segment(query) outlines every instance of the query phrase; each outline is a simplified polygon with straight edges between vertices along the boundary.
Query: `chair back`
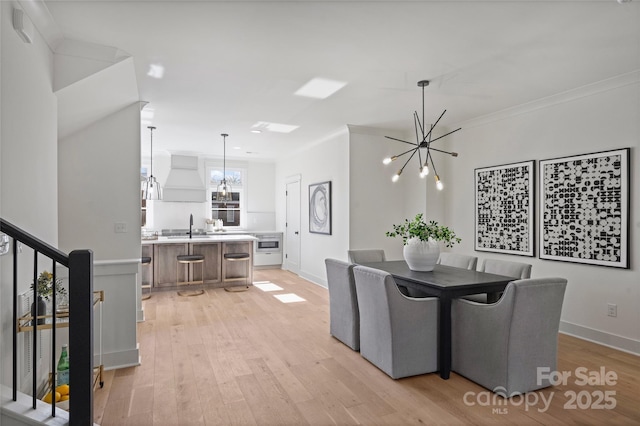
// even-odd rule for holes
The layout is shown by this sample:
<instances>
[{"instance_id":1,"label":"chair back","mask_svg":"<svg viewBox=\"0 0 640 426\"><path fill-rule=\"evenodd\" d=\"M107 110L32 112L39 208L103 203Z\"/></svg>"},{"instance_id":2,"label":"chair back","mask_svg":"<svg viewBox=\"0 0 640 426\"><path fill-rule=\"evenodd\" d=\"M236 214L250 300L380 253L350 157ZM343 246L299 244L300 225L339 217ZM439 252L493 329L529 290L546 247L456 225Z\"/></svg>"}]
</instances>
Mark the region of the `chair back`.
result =
<instances>
[{"instance_id":1,"label":"chair back","mask_svg":"<svg viewBox=\"0 0 640 426\"><path fill-rule=\"evenodd\" d=\"M562 278L541 278L512 281L508 284L501 299L496 304L496 308L504 310L504 345L501 352L505 353L506 389L510 393L543 388L551 385L547 379L538 384L537 369L541 367L549 368L549 371L557 371L557 355L559 324L567 280Z\"/></svg>"},{"instance_id":2,"label":"chair back","mask_svg":"<svg viewBox=\"0 0 640 426\"><path fill-rule=\"evenodd\" d=\"M359 318L359 312L358 303L353 272L354 265L340 260L327 258L325 261L327 276L327 280L330 302L330 334L350 347L355 350L359 350L360 343Z\"/></svg>"},{"instance_id":3,"label":"chair back","mask_svg":"<svg viewBox=\"0 0 640 426\"><path fill-rule=\"evenodd\" d=\"M452 366L454 371L494 392L507 397L551 386L548 380L540 380L538 376L538 368L547 368L551 371L557 371L557 353L559 322L567 280L562 278L542 278L511 281L507 286L501 299L494 304L478 304L462 299L454 300L452 306Z\"/></svg>"},{"instance_id":4,"label":"chair back","mask_svg":"<svg viewBox=\"0 0 640 426\"><path fill-rule=\"evenodd\" d=\"M480 272L484 272L511 277L518 279L527 279L531 277L531 273L532 265L524 263L492 259L486 259L479 270Z\"/></svg>"},{"instance_id":5,"label":"chair back","mask_svg":"<svg viewBox=\"0 0 640 426\"><path fill-rule=\"evenodd\" d=\"M441 252L437 264L471 270L475 270L477 265L478 258L474 256L465 255L454 253Z\"/></svg>"},{"instance_id":6,"label":"chair back","mask_svg":"<svg viewBox=\"0 0 640 426\"><path fill-rule=\"evenodd\" d=\"M438 367L437 347L439 302L436 297L416 299L404 296L399 290L393 277L387 272L363 266L355 266L354 271L360 316L360 351L363 356L394 379L436 371Z\"/></svg>"},{"instance_id":7,"label":"chair back","mask_svg":"<svg viewBox=\"0 0 640 426\"><path fill-rule=\"evenodd\" d=\"M361 249L359 250L348 250L348 256L349 262L357 264L364 263L378 262L382 262L386 260L385 252L381 249Z\"/></svg>"}]
</instances>

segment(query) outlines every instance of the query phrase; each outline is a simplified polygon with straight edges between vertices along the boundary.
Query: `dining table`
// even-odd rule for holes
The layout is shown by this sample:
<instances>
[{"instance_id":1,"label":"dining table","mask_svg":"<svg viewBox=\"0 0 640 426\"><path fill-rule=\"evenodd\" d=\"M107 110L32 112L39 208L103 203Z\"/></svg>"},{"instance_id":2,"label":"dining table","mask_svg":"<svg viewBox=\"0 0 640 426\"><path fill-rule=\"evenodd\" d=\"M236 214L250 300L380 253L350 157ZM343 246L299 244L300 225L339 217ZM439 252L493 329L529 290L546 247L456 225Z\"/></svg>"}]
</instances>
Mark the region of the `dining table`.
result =
<instances>
[{"instance_id":1,"label":"dining table","mask_svg":"<svg viewBox=\"0 0 640 426\"><path fill-rule=\"evenodd\" d=\"M438 344L439 370L441 379L448 379L451 371L452 339L452 327L451 308L452 300L466 295L486 293L488 301L495 301L509 282L517 279L517 278L454 267L437 264L432 271L415 271L410 269L404 260L362 263L361 265L387 272L393 277L398 285L418 290L427 296L433 296L438 297L440 302L439 313L439 340Z\"/></svg>"}]
</instances>

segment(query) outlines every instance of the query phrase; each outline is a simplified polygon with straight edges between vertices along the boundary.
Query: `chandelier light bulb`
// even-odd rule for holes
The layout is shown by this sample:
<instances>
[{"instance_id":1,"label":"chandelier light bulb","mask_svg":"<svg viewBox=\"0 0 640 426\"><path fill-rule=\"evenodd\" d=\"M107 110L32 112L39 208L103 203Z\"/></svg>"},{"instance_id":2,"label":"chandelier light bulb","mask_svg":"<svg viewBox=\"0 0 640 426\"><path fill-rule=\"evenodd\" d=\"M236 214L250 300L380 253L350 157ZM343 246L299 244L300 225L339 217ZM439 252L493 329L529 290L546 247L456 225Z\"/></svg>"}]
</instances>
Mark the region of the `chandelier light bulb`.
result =
<instances>
[{"instance_id":1,"label":"chandelier light bulb","mask_svg":"<svg viewBox=\"0 0 640 426\"><path fill-rule=\"evenodd\" d=\"M429 170L426 161L421 170L421 177L427 177L425 176L429 175Z\"/></svg>"},{"instance_id":2,"label":"chandelier light bulb","mask_svg":"<svg viewBox=\"0 0 640 426\"><path fill-rule=\"evenodd\" d=\"M386 165L390 164L392 162L397 158L397 156L393 156L391 157L387 157L383 159L383 164Z\"/></svg>"},{"instance_id":3,"label":"chandelier light bulb","mask_svg":"<svg viewBox=\"0 0 640 426\"><path fill-rule=\"evenodd\" d=\"M399 179L402 172L402 170L399 170L392 178L392 182L397 182Z\"/></svg>"},{"instance_id":4,"label":"chandelier light bulb","mask_svg":"<svg viewBox=\"0 0 640 426\"><path fill-rule=\"evenodd\" d=\"M441 191L443 188L444 187L443 184L438 175L435 175L436 187L437 189Z\"/></svg>"}]
</instances>

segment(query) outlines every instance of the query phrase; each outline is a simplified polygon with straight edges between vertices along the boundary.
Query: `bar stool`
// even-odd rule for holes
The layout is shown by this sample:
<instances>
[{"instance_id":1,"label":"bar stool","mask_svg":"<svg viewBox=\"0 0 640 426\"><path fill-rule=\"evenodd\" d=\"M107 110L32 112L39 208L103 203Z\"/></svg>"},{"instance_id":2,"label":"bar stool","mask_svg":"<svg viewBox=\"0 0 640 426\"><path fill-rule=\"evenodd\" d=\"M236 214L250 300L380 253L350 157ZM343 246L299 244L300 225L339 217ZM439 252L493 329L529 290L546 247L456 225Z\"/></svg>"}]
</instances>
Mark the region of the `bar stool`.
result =
<instances>
[{"instance_id":1,"label":"bar stool","mask_svg":"<svg viewBox=\"0 0 640 426\"><path fill-rule=\"evenodd\" d=\"M186 286L188 287L195 284L200 284L201 288L198 290L192 290L188 289L182 290L178 290L178 296L194 296L204 294L204 255L193 254L191 255L177 255L176 282L177 287ZM180 269L180 264L186 265L188 274L190 264L191 265L200 264L201 270L201 280L183 281L182 283L179 279Z\"/></svg>"},{"instance_id":2,"label":"bar stool","mask_svg":"<svg viewBox=\"0 0 640 426\"><path fill-rule=\"evenodd\" d=\"M142 284L141 287L141 300L145 300L150 298L151 296L151 287L152 287L151 283L147 284ZM142 266L147 267L151 266L151 257L143 256L141 258L141 262ZM147 293L143 293L146 288L148 291Z\"/></svg>"},{"instance_id":3,"label":"bar stool","mask_svg":"<svg viewBox=\"0 0 640 426\"><path fill-rule=\"evenodd\" d=\"M232 287L224 287L225 291L234 292L246 291L249 287L250 271L251 264L250 260L250 253L225 253L223 256L224 261L223 270L223 282L241 281L245 281L245 287L240 287L236 286ZM226 273L228 262L234 263L237 262L245 262L245 275L241 277L228 278Z\"/></svg>"}]
</instances>

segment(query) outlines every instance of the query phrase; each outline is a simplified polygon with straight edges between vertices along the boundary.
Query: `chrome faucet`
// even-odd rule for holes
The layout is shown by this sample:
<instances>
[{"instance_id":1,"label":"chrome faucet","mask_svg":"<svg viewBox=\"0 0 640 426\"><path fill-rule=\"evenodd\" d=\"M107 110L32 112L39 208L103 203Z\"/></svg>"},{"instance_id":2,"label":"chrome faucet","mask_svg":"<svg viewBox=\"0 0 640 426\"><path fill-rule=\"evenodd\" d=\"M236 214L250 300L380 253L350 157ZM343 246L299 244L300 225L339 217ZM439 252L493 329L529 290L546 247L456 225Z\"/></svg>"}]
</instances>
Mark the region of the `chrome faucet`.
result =
<instances>
[{"instance_id":1,"label":"chrome faucet","mask_svg":"<svg viewBox=\"0 0 640 426\"><path fill-rule=\"evenodd\" d=\"M190 214L190 223L189 234L189 238L192 239L192 235L193 219L193 214Z\"/></svg>"}]
</instances>

